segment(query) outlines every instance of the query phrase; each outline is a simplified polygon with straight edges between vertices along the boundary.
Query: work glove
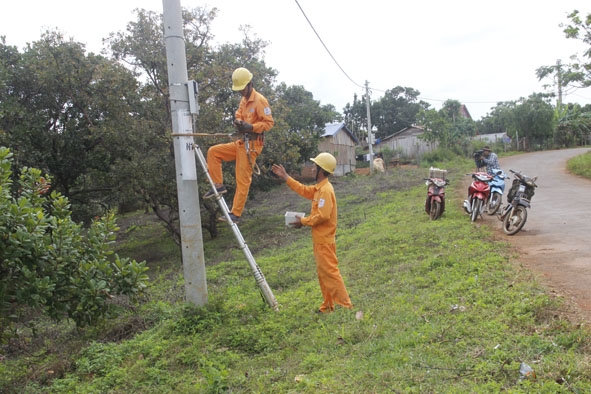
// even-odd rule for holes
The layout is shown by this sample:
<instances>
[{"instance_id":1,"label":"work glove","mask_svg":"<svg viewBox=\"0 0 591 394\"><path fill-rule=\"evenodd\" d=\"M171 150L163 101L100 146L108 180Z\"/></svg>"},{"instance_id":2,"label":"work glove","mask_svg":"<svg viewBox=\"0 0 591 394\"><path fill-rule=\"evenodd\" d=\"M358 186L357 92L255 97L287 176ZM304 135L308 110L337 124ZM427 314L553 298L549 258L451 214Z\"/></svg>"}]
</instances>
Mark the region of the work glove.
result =
<instances>
[{"instance_id":1,"label":"work glove","mask_svg":"<svg viewBox=\"0 0 591 394\"><path fill-rule=\"evenodd\" d=\"M253 126L250 124L241 120L238 120L238 119L234 121L234 125L239 132L242 133L248 133L253 131Z\"/></svg>"}]
</instances>

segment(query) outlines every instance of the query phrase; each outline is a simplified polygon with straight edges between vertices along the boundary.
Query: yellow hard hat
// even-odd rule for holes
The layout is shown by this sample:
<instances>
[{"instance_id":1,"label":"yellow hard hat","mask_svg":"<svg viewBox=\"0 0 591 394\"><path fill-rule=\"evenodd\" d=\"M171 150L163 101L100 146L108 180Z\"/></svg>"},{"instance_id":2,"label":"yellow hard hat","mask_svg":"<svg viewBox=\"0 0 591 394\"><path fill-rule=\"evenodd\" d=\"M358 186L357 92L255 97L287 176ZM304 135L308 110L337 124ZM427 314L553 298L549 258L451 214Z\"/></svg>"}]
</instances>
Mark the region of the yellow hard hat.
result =
<instances>
[{"instance_id":1,"label":"yellow hard hat","mask_svg":"<svg viewBox=\"0 0 591 394\"><path fill-rule=\"evenodd\" d=\"M315 157L310 159L312 161L324 170L332 174L333 174L336 168L337 162L334 156L326 152L322 152Z\"/></svg>"},{"instance_id":2,"label":"yellow hard hat","mask_svg":"<svg viewBox=\"0 0 591 394\"><path fill-rule=\"evenodd\" d=\"M232 80L233 84L232 86L232 90L237 91L243 90L252 79L253 75L248 69L241 67L235 70L232 75Z\"/></svg>"}]
</instances>

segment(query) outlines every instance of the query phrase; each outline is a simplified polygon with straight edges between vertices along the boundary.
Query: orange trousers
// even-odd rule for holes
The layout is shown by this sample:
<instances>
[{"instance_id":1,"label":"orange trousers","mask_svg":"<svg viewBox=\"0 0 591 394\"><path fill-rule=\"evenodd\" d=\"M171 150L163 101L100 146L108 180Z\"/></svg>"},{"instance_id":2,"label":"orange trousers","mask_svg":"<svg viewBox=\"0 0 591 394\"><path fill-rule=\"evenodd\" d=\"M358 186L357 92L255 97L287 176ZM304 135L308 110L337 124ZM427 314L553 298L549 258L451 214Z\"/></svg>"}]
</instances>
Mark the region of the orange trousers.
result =
<instances>
[{"instance_id":1,"label":"orange trousers","mask_svg":"<svg viewBox=\"0 0 591 394\"><path fill-rule=\"evenodd\" d=\"M324 301L318 311L325 312L332 312L335 308L335 303L349 309L353 307L338 267L338 262L336 254L336 243L330 244L314 244L313 248L319 282Z\"/></svg>"},{"instance_id":2,"label":"orange trousers","mask_svg":"<svg viewBox=\"0 0 591 394\"><path fill-rule=\"evenodd\" d=\"M236 192L235 193L231 212L236 216L240 217L245 206L252 180L253 166L257 157L262 150L262 145L254 141L250 141L250 162L247 156L244 141L239 140L233 142L215 145L209 148L207 154L207 164L209 172L213 182L217 184L223 184L222 161L235 161Z\"/></svg>"}]
</instances>

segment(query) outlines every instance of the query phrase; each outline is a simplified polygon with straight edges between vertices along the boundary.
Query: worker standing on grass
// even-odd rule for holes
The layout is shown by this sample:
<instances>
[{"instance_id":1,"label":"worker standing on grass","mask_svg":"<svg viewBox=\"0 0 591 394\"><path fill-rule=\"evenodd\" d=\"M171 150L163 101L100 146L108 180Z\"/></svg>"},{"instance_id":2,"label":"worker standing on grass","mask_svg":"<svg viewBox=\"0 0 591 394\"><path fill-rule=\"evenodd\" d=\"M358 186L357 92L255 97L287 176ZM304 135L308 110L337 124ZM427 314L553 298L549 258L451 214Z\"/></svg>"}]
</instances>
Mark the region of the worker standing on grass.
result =
<instances>
[{"instance_id":1,"label":"worker standing on grass","mask_svg":"<svg viewBox=\"0 0 591 394\"><path fill-rule=\"evenodd\" d=\"M231 211L229 215L233 223L238 223L246 202L252 180L252 175L257 156L262 152L264 143L264 132L269 131L274 125L271 109L266 98L254 89L252 81L253 75L248 69L242 67L236 69L232 75L232 90L239 92L242 97L238 109L235 114L234 126L243 138L229 143L220 144L210 147L207 153L207 164L211 178L215 185L218 194L226 194L227 190L223 183L222 161L235 161L236 190ZM215 196L213 189L204 195L205 199ZM219 220L227 220L224 216Z\"/></svg>"},{"instance_id":2,"label":"worker standing on grass","mask_svg":"<svg viewBox=\"0 0 591 394\"><path fill-rule=\"evenodd\" d=\"M337 204L333 187L328 178L334 171L336 167L336 159L330 153L321 153L311 160L316 164L316 184L312 186L305 186L288 175L283 165L274 164L272 168L273 173L287 182L288 186L299 195L312 201L310 216L302 218L298 216L292 226L299 228L306 226L312 227L312 238L314 254L320 287L324 300L317 312L322 313L332 312L337 304L351 310L353 307L338 267L336 252Z\"/></svg>"}]
</instances>

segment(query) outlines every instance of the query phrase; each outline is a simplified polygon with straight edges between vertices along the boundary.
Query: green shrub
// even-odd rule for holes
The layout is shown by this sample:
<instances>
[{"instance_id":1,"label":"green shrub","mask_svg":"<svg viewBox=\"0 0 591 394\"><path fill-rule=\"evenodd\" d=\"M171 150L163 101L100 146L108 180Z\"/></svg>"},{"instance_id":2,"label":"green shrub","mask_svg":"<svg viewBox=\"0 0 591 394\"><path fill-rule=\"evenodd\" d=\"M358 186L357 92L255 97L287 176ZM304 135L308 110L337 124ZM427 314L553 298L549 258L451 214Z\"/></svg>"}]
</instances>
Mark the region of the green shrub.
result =
<instances>
[{"instance_id":1,"label":"green shrub","mask_svg":"<svg viewBox=\"0 0 591 394\"><path fill-rule=\"evenodd\" d=\"M4 339L7 329L27 310L41 311L57 321L65 317L73 319L78 327L94 324L102 318L115 314L114 303L109 301L116 295L136 296L144 289L147 278L145 264L119 257L111 251L117 229L113 212L94 220L87 230L71 219L70 205L66 197L54 192L47 196L50 186L49 180L41 176L41 171L33 168L23 168L16 188L12 188L12 156L8 148L0 147L0 342Z\"/></svg>"}]
</instances>

